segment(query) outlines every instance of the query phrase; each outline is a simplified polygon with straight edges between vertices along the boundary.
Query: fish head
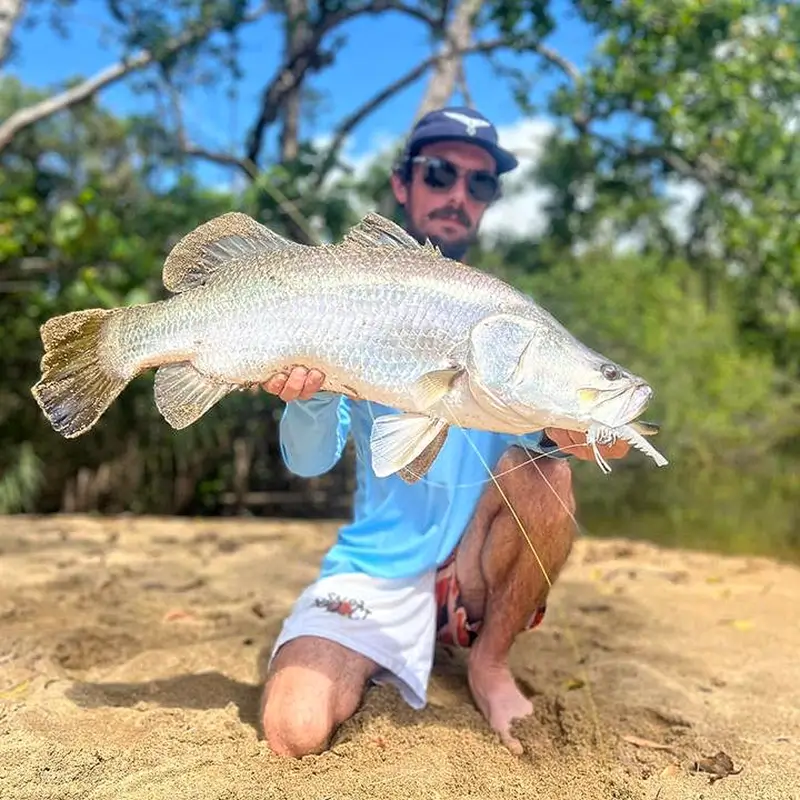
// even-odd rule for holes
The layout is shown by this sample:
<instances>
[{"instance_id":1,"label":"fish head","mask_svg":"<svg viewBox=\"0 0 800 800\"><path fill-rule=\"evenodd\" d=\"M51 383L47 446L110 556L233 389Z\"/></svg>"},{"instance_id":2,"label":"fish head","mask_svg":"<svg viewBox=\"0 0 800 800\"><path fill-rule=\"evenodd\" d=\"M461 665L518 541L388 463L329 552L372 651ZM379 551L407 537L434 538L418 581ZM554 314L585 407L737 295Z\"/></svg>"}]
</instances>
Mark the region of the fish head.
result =
<instances>
[{"instance_id":1,"label":"fish head","mask_svg":"<svg viewBox=\"0 0 800 800\"><path fill-rule=\"evenodd\" d=\"M490 397L494 412L520 423L528 418L534 428L544 424L584 430L594 423L615 429L638 417L648 405L653 393L651 387L640 377L583 344L548 314L536 318L520 318L513 315L498 315L483 321L473 332L472 379L477 388Z\"/></svg>"},{"instance_id":2,"label":"fish head","mask_svg":"<svg viewBox=\"0 0 800 800\"><path fill-rule=\"evenodd\" d=\"M512 384L517 401L531 406L550 405L553 412L587 425L594 423L614 428L627 424L642 414L652 398L653 390L645 380L619 364L587 347L571 335L561 335L557 332L531 340L521 356Z\"/></svg>"},{"instance_id":3,"label":"fish head","mask_svg":"<svg viewBox=\"0 0 800 800\"><path fill-rule=\"evenodd\" d=\"M646 381L613 361L597 356L584 372L581 380L575 383L581 415L593 423L597 423L612 428L617 428L634 420L645 411L653 395L653 390Z\"/></svg>"}]
</instances>

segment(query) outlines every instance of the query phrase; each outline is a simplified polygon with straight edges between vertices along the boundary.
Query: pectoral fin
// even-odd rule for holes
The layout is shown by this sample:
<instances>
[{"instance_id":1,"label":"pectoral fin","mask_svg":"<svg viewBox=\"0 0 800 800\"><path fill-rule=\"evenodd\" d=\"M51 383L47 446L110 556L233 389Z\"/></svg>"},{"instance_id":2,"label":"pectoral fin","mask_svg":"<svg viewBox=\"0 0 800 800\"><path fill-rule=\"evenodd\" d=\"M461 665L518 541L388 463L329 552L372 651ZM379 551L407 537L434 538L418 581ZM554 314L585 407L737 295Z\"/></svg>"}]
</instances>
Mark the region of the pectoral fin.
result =
<instances>
[{"instance_id":1,"label":"pectoral fin","mask_svg":"<svg viewBox=\"0 0 800 800\"><path fill-rule=\"evenodd\" d=\"M154 391L157 408L167 422L175 429L183 429L196 421L236 387L216 382L198 372L190 362L183 362L162 366L156 371Z\"/></svg>"},{"instance_id":2,"label":"pectoral fin","mask_svg":"<svg viewBox=\"0 0 800 800\"><path fill-rule=\"evenodd\" d=\"M455 378L463 372L462 367L452 367L425 373L412 385L412 393L414 400L420 409L424 410L434 405L448 393Z\"/></svg>"},{"instance_id":3,"label":"pectoral fin","mask_svg":"<svg viewBox=\"0 0 800 800\"><path fill-rule=\"evenodd\" d=\"M383 415L374 420L370 441L373 471L380 478L402 471L401 477L408 482L413 482L408 478L418 479L429 468L445 441L449 425L444 419L430 417L423 414L406 413L397 415Z\"/></svg>"}]
</instances>

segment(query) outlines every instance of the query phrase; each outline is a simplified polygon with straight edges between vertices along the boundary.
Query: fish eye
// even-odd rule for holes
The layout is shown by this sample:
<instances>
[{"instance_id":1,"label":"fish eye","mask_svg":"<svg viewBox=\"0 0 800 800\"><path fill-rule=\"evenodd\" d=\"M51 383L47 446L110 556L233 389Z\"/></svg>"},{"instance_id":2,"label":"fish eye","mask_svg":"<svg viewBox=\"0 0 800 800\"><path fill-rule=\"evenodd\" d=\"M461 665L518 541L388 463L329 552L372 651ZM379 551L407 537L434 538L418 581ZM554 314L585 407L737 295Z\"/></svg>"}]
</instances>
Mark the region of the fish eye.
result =
<instances>
[{"instance_id":1,"label":"fish eye","mask_svg":"<svg viewBox=\"0 0 800 800\"><path fill-rule=\"evenodd\" d=\"M601 366L600 369L601 373L607 380L614 381L618 379L622 376L621 372L615 365L606 363Z\"/></svg>"}]
</instances>

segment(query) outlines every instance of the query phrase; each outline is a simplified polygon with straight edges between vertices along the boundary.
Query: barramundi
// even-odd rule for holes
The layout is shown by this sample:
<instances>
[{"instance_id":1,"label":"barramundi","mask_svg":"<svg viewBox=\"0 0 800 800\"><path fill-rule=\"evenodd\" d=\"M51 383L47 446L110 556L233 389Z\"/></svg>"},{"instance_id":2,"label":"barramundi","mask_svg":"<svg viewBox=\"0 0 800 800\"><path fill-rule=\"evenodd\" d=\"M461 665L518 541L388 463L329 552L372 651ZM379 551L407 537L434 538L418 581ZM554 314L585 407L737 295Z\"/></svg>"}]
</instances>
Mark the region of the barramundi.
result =
<instances>
[{"instance_id":1,"label":"barramundi","mask_svg":"<svg viewBox=\"0 0 800 800\"><path fill-rule=\"evenodd\" d=\"M312 246L291 242L244 213L230 212L209 220L183 236L169 252L163 268L163 284L172 295L164 300L126 307L82 310L55 317L42 325L41 377L31 392L54 430L70 439L89 431L129 383L146 370L155 368L154 395L159 414L176 430L194 423L231 392L267 382L272 375L299 365L320 370L326 376L322 390L382 404L400 412L377 416L370 436L372 468L380 478L397 473L410 483L422 476L438 454L452 425L518 435L552 427L585 432L602 470L609 471L596 445L622 438L663 466L667 461L645 438L658 428L638 420L654 394L647 381L582 343L528 295L497 277L444 256L430 242L420 243L399 226L375 213L368 214L337 243Z\"/></svg>"}]
</instances>

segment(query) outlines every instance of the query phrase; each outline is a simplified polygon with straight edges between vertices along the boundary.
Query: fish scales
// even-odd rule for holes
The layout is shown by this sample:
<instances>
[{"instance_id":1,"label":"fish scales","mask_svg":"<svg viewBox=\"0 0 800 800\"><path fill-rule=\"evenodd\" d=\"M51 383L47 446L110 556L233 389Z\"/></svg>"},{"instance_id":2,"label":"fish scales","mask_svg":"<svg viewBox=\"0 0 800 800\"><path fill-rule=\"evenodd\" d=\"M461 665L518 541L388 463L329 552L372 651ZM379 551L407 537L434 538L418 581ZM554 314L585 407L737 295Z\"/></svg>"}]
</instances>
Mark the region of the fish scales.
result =
<instances>
[{"instance_id":1,"label":"fish scales","mask_svg":"<svg viewBox=\"0 0 800 800\"><path fill-rule=\"evenodd\" d=\"M448 354L467 337L474 322L499 307L491 288L495 281L458 270L455 276L468 279L452 284L452 276L432 274L431 265L401 259L393 267L403 278L398 283L384 258L364 254L337 253L332 260L329 253L287 253L276 270L261 258L230 265L232 269L216 274L199 294L179 294L154 311L153 332L148 340L154 354L164 352L165 342L180 343L175 353L190 352L198 370L231 383L254 383L266 380L272 373L297 362L320 368L330 376L329 389L335 382L366 393L369 386L380 393L380 402L391 404L408 395L408 385L423 373L449 364ZM143 350L130 340L119 340L117 347L130 351L131 361L142 358Z\"/></svg>"}]
</instances>

